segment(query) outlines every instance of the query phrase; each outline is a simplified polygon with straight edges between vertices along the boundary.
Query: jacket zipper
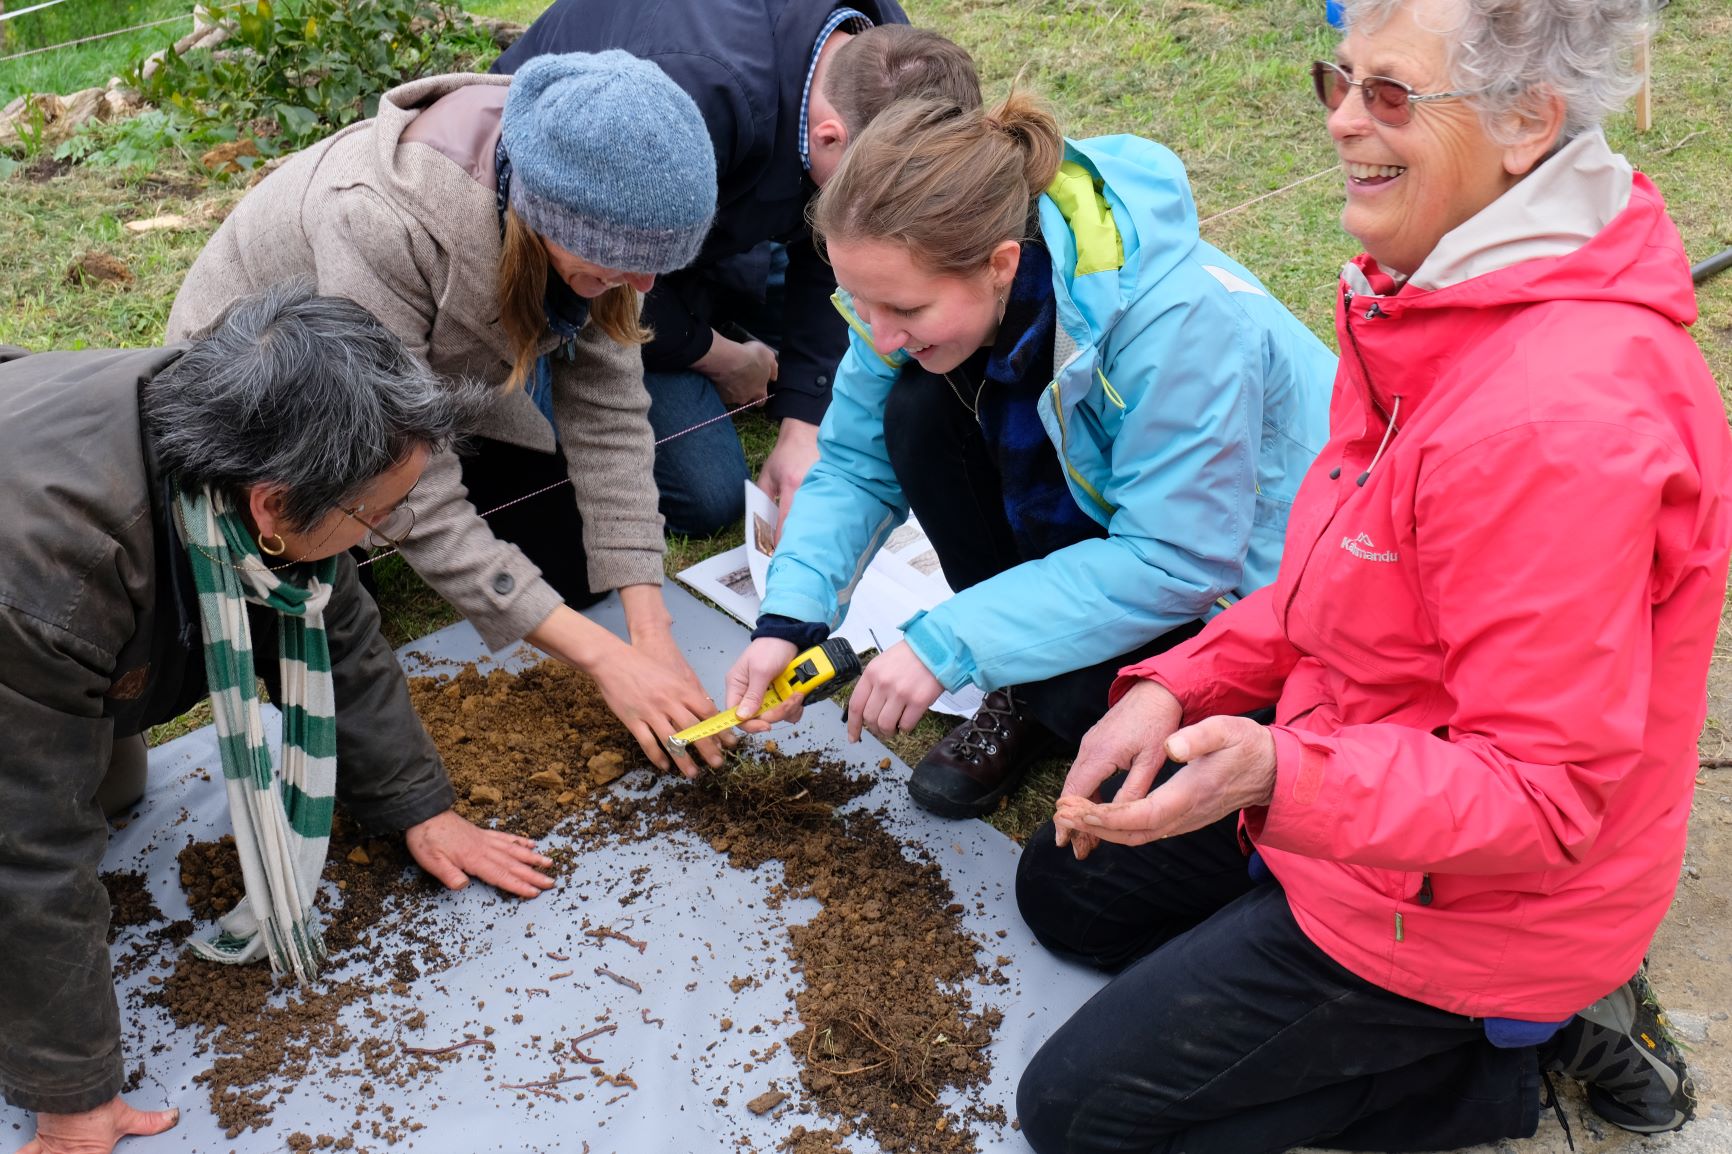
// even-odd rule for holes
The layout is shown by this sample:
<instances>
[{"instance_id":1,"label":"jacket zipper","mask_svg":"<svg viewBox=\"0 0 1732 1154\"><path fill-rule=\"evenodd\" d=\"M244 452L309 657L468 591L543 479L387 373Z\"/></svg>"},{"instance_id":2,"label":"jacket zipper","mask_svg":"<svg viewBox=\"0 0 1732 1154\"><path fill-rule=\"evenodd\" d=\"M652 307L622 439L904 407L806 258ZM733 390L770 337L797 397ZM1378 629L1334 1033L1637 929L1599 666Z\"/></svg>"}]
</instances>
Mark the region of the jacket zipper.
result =
<instances>
[{"instance_id":1,"label":"jacket zipper","mask_svg":"<svg viewBox=\"0 0 1732 1154\"><path fill-rule=\"evenodd\" d=\"M1048 391L1052 397L1054 415L1060 431L1060 453L1066 472L1109 518L1116 513L1115 509L1081 473L1073 464L1068 454L1068 431L1063 412L1058 379L1049 382Z\"/></svg>"},{"instance_id":2,"label":"jacket zipper","mask_svg":"<svg viewBox=\"0 0 1732 1154\"><path fill-rule=\"evenodd\" d=\"M1422 906L1430 906L1434 899L1430 873L1423 874L1420 888L1416 896L1417 903ZM1394 939L1397 943L1404 941L1404 917L1401 911L1397 910L1394 915Z\"/></svg>"},{"instance_id":3,"label":"jacket zipper","mask_svg":"<svg viewBox=\"0 0 1732 1154\"><path fill-rule=\"evenodd\" d=\"M1391 438L1395 429L1393 415L1386 413L1376 400L1369 371L1366 365L1353 328L1353 305L1356 298L1352 289L1344 289L1344 327L1359 365L1362 395L1368 408L1384 418L1386 423L1385 434L1371 463L1373 467ZM1303 565L1293 583L1284 611L1290 611L1316 550L1330 534L1346 499L1340 498L1326 523L1312 542ZM1386 316L1375 300L1365 314L1367 320ZM1356 481L1362 487L1372 471L1369 466ZM1399 941L1401 933L1400 916L1398 913L1396 930Z\"/></svg>"}]
</instances>

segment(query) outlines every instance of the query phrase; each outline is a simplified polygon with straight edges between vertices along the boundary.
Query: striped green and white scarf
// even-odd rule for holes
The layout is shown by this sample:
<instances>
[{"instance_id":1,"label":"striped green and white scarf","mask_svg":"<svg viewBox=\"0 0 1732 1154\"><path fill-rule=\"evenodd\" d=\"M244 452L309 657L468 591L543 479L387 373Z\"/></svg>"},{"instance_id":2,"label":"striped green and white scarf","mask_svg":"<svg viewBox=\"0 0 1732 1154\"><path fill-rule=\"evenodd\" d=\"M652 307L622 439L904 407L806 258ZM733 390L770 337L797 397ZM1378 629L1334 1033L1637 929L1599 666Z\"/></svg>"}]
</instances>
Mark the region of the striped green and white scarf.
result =
<instances>
[{"instance_id":1,"label":"striped green and white scarf","mask_svg":"<svg viewBox=\"0 0 1732 1154\"><path fill-rule=\"evenodd\" d=\"M195 954L214 961L237 964L269 957L274 973L293 972L302 982L315 977L326 954L313 905L327 852L332 819L336 763L336 733L333 679L323 616L333 585L335 560L317 562L306 589L283 581L270 571L254 547L246 526L220 493L176 489L175 500L199 599L209 691L245 889L245 898L220 921L216 936L190 942ZM278 612L282 731L281 762L274 771L257 695L247 601Z\"/></svg>"}]
</instances>

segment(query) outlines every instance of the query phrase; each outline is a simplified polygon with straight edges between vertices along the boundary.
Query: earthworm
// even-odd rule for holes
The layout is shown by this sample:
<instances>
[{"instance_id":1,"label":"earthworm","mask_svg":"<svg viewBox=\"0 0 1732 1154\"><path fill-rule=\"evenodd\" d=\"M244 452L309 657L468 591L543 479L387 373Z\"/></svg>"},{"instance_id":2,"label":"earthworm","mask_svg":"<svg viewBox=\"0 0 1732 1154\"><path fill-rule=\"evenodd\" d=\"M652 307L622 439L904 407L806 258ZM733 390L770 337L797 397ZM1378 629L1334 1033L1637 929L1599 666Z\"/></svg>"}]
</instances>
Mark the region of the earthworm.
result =
<instances>
[{"instance_id":1,"label":"earthworm","mask_svg":"<svg viewBox=\"0 0 1732 1154\"><path fill-rule=\"evenodd\" d=\"M439 1056L451 1053L463 1048L476 1045L484 1046L490 1051L496 1049L491 1041L481 1038L469 1037L462 1041L441 1047L427 1048L404 1046L403 1050L406 1054L420 1056Z\"/></svg>"},{"instance_id":2,"label":"earthworm","mask_svg":"<svg viewBox=\"0 0 1732 1154\"><path fill-rule=\"evenodd\" d=\"M630 988L641 995L643 988L638 982L616 973L605 967L597 966L594 972L599 976L605 976L624 986Z\"/></svg>"},{"instance_id":3,"label":"earthworm","mask_svg":"<svg viewBox=\"0 0 1732 1154\"><path fill-rule=\"evenodd\" d=\"M601 927L584 931L584 935L600 939L610 939L618 940L636 949L641 955L647 950L647 942L632 938L609 927Z\"/></svg>"}]
</instances>

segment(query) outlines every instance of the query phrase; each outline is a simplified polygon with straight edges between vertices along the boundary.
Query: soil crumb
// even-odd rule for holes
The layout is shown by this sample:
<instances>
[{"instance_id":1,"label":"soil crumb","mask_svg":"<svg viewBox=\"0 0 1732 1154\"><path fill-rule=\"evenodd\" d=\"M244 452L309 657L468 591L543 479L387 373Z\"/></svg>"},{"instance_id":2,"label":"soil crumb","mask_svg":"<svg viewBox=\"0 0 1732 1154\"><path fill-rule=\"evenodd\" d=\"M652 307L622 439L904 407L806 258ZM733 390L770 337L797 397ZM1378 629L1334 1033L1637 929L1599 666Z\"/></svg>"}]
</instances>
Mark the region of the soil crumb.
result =
<instances>
[{"instance_id":1,"label":"soil crumb","mask_svg":"<svg viewBox=\"0 0 1732 1154\"><path fill-rule=\"evenodd\" d=\"M102 874L100 878L108 893L111 912L108 939L112 945L122 928L149 926L165 919L149 890L145 874L133 871L115 871Z\"/></svg>"}]
</instances>

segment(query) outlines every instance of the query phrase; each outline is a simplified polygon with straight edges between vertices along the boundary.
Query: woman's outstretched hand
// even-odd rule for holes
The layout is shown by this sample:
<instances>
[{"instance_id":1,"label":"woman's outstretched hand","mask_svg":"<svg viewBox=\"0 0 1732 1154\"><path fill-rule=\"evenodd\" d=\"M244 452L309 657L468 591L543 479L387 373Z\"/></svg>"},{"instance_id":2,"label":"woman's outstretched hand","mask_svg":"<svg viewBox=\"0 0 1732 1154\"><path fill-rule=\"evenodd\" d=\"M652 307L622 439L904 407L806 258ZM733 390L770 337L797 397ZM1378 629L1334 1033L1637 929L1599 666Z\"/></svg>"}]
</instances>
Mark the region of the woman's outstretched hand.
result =
<instances>
[{"instance_id":1,"label":"woman's outstretched hand","mask_svg":"<svg viewBox=\"0 0 1732 1154\"><path fill-rule=\"evenodd\" d=\"M533 841L521 836L479 828L449 809L406 830L406 845L416 863L450 889L463 889L472 877L521 898L532 898L555 883L541 871L554 863L538 852Z\"/></svg>"},{"instance_id":2,"label":"woman's outstretched hand","mask_svg":"<svg viewBox=\"0 0 1732 1154\"><path fill-rule=\"evenodd\" d=\"M1085 735L1061 790L1060 803L1069 797L1098 803L1100 786L1117 772L1128 774L1115 799L1121 801L1139 800L1147 794L1166 759L1165 742L1180 726L1184 708L1174 695L1156 682L1144 681L1132 687ZM1089 831L1074 829L1054 819L1057 845L1071 847L1078 861L1086 857L1099 840Z\"/></svg>"},{"instance_id":3,"label":"woman's outstretched hand","mask_svg":"<svg viewBox=\"0 0 1732 1154\"><path fill-rule=\"evenodd\" d=\"M802 713L803 697L797 695L760 714L765 693L774 678L783 671L798 653L797 647L789 641L766 637L753 640L726 674L725 691L728 707L736 710L744 720L739 727L749 733L763 732L777 721L798 721Z\"/></svg>"}]
</instances>

